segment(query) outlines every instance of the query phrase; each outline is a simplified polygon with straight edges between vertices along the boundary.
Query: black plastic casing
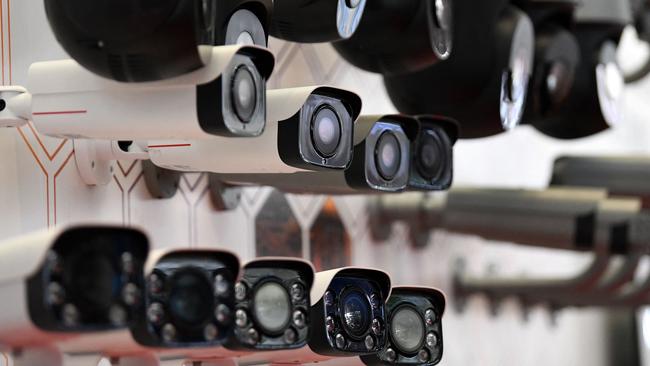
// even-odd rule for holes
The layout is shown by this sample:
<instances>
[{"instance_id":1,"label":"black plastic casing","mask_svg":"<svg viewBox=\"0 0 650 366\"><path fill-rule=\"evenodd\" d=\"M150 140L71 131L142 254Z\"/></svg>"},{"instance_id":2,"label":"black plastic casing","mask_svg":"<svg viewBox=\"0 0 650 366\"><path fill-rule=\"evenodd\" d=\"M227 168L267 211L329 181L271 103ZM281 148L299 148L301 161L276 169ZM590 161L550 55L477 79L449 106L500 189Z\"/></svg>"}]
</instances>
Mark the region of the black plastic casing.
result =
<instances>
[{"instance_id":1,"label":"black plastic casing","mask_svg":"<svg viewBox=\"0 0 650 366\"><path fill-rule=\"evenodd\" d=\"M446 305L445 296L439 291L432 289L424 289L414 288L398 287L393 289L392 293L386 304L386 311L389 319L388 326L389 340L384 349L376 354L361 356L362 362L369 366L390 365L422 365L431 366L436 365L442 360L444 347L443 336L442 320ZM408 307L416 311L421 317L424 323L426 310L432 309L436 315L436 320L433 325L429 326L425 324L425 335L430 332L434 332L438 337L438 342L437 346L432 348L426 347L431 356L430 362L422 363L417 359L417 353L413 354L406 354L399 351L398 347L394 347L390 329L390 324L392 317L395 312L404 307ZM393 362L389 362L386 358L385 352L389 347L393 348L397 354L397 359ZM423 343L419 348L426 348Z\"/></svg>"},{"instance_id":2,"label":"black plastic casing","mask_svg":"<svg viewBox=\"0 0 650 366\"><path fill-rule=\"evenodd\" d=\"M215 8L215 23L213 39L213 45L221 45L236 44L236 36L242 32L247 32L252 36L255 45L266 47L268 44L268 36L270 32L270 22L273 10L273 0L213 0ZM246 10L250 12L249 14L237 12L241 10ZM252 14L254 18L250 17Z\"/></svg>"},{"instance_id":3,"label":"black plastic casing","mask_svg":"<svg viewBox=\"0 0 650 366\"><path fill-rule=\"evenodd\" d=\"M432 191L445 190L451 187L453 182L454 172L453 166L454 158L454 146L458 139L459 133L459 128L458 124L455 120L438 116L418 116L416 117L420 124L420 131L412 149L411 172L408 187L409 190L417 190ZM436 177L430 178L425 177L421 172L419 166L420 165L418 153L420 149L421 140L425 134L428 134L437 141L441 155L439 158L444 166Z\"/></svg>"},{"instance_id":4,"label":"black plastic casing","mask_svg":"<svg viewBox=\"0 0 650 366\"><path fill-rule=\"evenodd\" d=\"M444 1L447 13L447 24L441 25L436 16L436 0L373 0L368 2L364 15L355 34L348 39L332 43L334 47L342 57L355 66L368 71L387 75L408 73L418 71L448 58L452 51L452 25L451 10L454 0Z\"/></svg>"},{"instance_id":5,"label":"black plastic casing","mask_svg":"<svg viewBox=\"0 0 650 366\"><path fill-rule=\"evenodd\" d=\"M271 22L270 34L277 38L292 42L307 43L313 43L330 42L342 39L343 37L339 28L338 15L338 8L340 0L274 0L273 16ZM372 1L361 0L358 7L364 7L366 2L372 3Z\"/></svg>"},{"instance_id":6,"label":"black plastic casing","mask_svg":"<svg viewBox=\"0 0 650 366\"><path fill-rule=\"evenodd\" d=\"M353 158L355 122L361 109L361 98L356 94L342 90L336 90L324 87L314 92L299 111L288 120L278 122L278 152L281 159L287 165L311 171L320 171L336 169L341 170L348 168ZM322 106L327 106L338 115L341 129L341 136L339 145L335 153L329 157L322 156L314 146L311 136L311 127L312 119Z\"/></svg>"},{"instance_id":7,"label":"black plastic casing","mask_svg":"<svg viewBox=\"0 0 650 366\"><path fill-rule=\"evenodd\" d=\"M64 324L62 318L62 306L48 304L47 292L50 281L55 280L63 284L65 289L65 273L57 274L47 260L39 271L27 279L27 298L29 315L35 326L44 331L66 333L93 332L114 330L123 328L131 323L141 321L144 315L143 304L145 282L143 272L149 249L149 242L147 237L139 231L130 229L124 229L93 227L81 227L68 230L59 236L50 248L63 262L63 272L65 272L66 257L83 255L85 260L90 260L94 256L108 258L116 275L114 279L114 287L111 291L112 295L112 304L120 304L127 312L126 324L119 326L112 324L107 310L103 317L95 313L94 309L89 309L74 302L78 294L70 293L68 287L66 292L67 303L75 305L79 312L79 324L71 327ZM122 288L128 283L135 284L139 290L137 303L132 306L127 306L122 299ZM132 255L133 270L131 274L124 272L121 263L122 254L127 252Z\"/></svg>"},{"instance_id":8,"label":"black plastic casing","mask_svg":"<svg viewBox=\"0 0 650 366\"><path fill-rule=\"evenodd\" d=\"M600 62L602 47L606 42L618 43L626 24L612 23L607 24L590 22L577 24L574 33L580 46L581 60L577 68L572 90L563 106L556 112L552 118L547 118L534 124L535 128L547 136L559 139L578 139L594 135L604 131L611 127L602 112L598 92L596 76L596 67Z\"/></svg>"},{"instance_id":9,"label":"black plastic casing","mask_svg":"<svg viewBox=\"0 0 650 366\"><path fill-rule=\"evenodd\" d=\"M243 270L243 276L239 282L245 285L248 290L246 299L242 301L236 301L235 307L246 311L250 319L249 324L244 328L235 327L234 334L224 345L228 349L238 350L261 351L296 349L304 347L308 342L311 328L310 309L310 293L314 278L314 268L306 262L286 259L258 259L246 265ZM263 285L270 282L280 284L288 292L292 305L290 314L297 310L301 310L306 316L306 326L302 328L295 327L291 320L282 331L271 333L264 330L255 317L253 309L253 299L257 290ZM298 301L294 301L291 296L291 287L294 283L302 285L305 291L304 298ZM260 342L253 346L247 343L246 331L254 327L260 333ZM283 340L284 330L292 328L297 335L297 341L289 345Z\"/></svg>"},{"instance_id":10,"label":"black plastic casing","mask_svg":"<svg viewBox=\"0 0 650 366\"><path fill-rule=\"evenodd\" d=\"M162 80L183 74L202 67L203 63L197 45L208 44L212 42L210 30L204 26L201 4L200 0L164 0L153 3L146 0L95 0L91 1L79 0L45 0L45 10L51 27L58 41L72 58L97 75L122 82L140 82Z\"/></svg>"},{"instance_id":11,"label":"black plastic casing","mask_svg":"<svg viewBox=\"0 0 650 366\"><path fill-rule=\"evenodd\" d=\"M213 304L213 309L219 304L225 304L231 311L231 320L226 324L218 324L215 319L205 319L202 326L185 333L181 327L177 327L178 334L175 340L171 342L165 341L161 335L162 325L170 323L174 325L170 315L168 300L171 290L168 281L164 281L164 286L161 293L151 293L151 284L148 284L145 305L146 310L153 302L162 304L165 312L164 319L159 326L149 322L146 315L139 318L130 328L131 333L135 341L139 344L147 347L168 348L216 347L221 345L232 336L234 324L234 284L238 276L240 263L235 255L225 252L205 252L188 250L172 252L162 257L156 264L152 273L157 275L164 279L169 278L180 271L190 270L203 276L205 280L214 285L214 277L220 274L231 283L228 294L220 296L214 293L214 299L205 299ZM203 327L213 322L218 328L217 338L212 341L206 341L203 337ZM214 318L214 310L211 312Z\"/></svg>"},{"instance_id":12,"label":"black plastic casing","mask_svg":"<svg viewBox=\"0 0 650 366\"><path fill-rule=\"evenodd\" d=\"M479 138L499 134L505 131L501 117L501 100L504 77L504 73L508 71L513 44L524 41L515 37L515 31L525 19L526 15L507 1L494 1L454 0L453 29L454 49L448 60L411 74L386 76L384 80L389 95L396 108L402 113L413 115L430 114L443 115L457 120L461 125L461 138Z\"/></svg>"}]
</instances>

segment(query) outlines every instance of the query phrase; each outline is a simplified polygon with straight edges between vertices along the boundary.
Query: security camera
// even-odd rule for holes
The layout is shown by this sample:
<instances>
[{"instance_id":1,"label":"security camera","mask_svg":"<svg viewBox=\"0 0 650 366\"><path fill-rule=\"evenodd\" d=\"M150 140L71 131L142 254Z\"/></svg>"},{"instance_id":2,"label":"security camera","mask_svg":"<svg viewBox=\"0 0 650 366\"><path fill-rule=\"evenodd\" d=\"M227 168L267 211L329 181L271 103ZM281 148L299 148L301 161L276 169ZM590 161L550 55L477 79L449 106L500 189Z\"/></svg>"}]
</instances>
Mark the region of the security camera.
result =
<instances>
[{"instance_id":1,"label":"security camera","mask_svg":"<svg viewBox=\"0 0 650 366\"><path fill-rule=\"evenodd\" d=\"M554 186L568 186L601 187L616 195L638 197L642 199L646 207L650 202L650 188L648 184L650 180L650 159L642 156L614 157L590 157L567 156L556 159L550 184Z\"/></svg>"},{"instance_id":2,"label":"security camera","mask_svg":"<svg viewBox=\"0 0 650 366\"><path fill-rule=\"evenodd\" d=\"M221 179L228 183L248 185L268 185L288 192L297 193L354 194L384 192L396 192L404 190L407 186L409 181L411 154L411 141L415 140L419 130L419 124L416 118L398 115L386 115L382 116L361 116L355 124L353 161L346 171L320 172L301 172L290 174L220 174Z\"/></svg>"},{"instance_id":3,"label":"security camera","mask_svg":"<svg viewBox=\"0 0 650 366\"><path fill-rule=\"evenodd\" d=\"M411 150L412 159L411 164L411 171L408 186L408 190L424 190L428 191L449 189L453 181L453 148L458 138L459 132L458 123L454 120L438 116L417 116L421 128Z\"/></svg>"},{"instance_id":4,"label":"security camera","mask_svg":"<svg viewBox=\"0 0 650 366\"><path fill-rule=\"evenodd\" d=\"M3 96L11 97L6 103L12 110L2 111L3 120L13 120L14 114L20 115L24 120L32 120L39 133L55 137L112 140L198 139L216 136L258 136L263 132L266 122L266 80L271 74L274 64L274 57L268 50L249 46L224 46L211 48L212 57L210 63L195 71L168 80L133 84L118 82L102 78L91 73L72 60L40 62L30 65L26 92L18 94L14 87L3 89Z\"/></svg>"},{"instance_id":5,"label":"security camera","mask_svg":"<svg viewBox=\"0 0 650 366\"><path fill-rule=\"evenodd\" d=\"M594 229L599 205L609 197L605 190L594 189L572 188L551 188L543 191L529 190L490 189L454 189L449 192L442 214L442 226L451 231L480 236L489 240L517 243L558 249L579 250L589 250L594 244Z\"/></svg>"},{"instance_id":6,"label":"security camera","mask_svg":"<svg viewBox=\"0 0 650 366\"><path fill-rule=\"evenodd\" d=\"M251 173L279 173L286 174L300 171L327 170L342 170L348 167L352 159L354 123L359 115L362 103L360 97L353 93L342 89L320 86L273 90L267 92L268 121L266 129L260 137L251 139L216 138L191 141L158 141L149 143L149 154L152 162L159 166L174 170L240 174ZM237 159L213 159L220 156L224 157L231 156Z\"/></svg>"},{"instance_id":7,"label":"security camera","mask_svg":"<svg viewBox=\"0 0 650 366\"><path fill-rule=\"evenodd\" d=\"M545 135L560 139L575 139L594 135L620 123L622 119L622 97L624 90L624 77L617 60L617 49L623 30L631 21L628 2L590 0L584 2L576 11L576 26L573 31L580 47L581 59L576 71L573 85L565 101L552 118L546 118L535 123L534 127Z\"/></svg>"},{"instance_id":8,"label":"security camera","mask_svg":"<svg viewBox=\"0 0 650 366\"><path fill-rule=\"evenodd\" d=\"M521 121L526 103L529 80L533 69L534 49L534 29L532 21L523 11L506 0L484 1L454 0L453 27L454 51L447 61L426 68L420 71L402 75L389 75L384 78L388 93L397 110L410 115L429 114L439 114L458 120L461 124L461 138L484 137L504 132L517 126Z\"/></svg>"},{"instance_id":9,"label":"security camera","mask_svg":"<svg viewBox=\"0 0 650 366\"><path fill-rule=\"evenodd\" d=\"M72 0L45 0L45 10L51 27L59 43L79 64L96 74L109 79L125 82L147 82L173 78L199 69L209 64L212 55L209 46L242 43L266 46L266 32L271 0L188 0L182 1L168 0L152 2L145 0L94 1ZM246 42L245 32L250 39L256 41Z\"/></svg>"},{"instance_id":10,"label":"security camera","mask_svg":"<svg viewBox=\"0 0 650 366\"><path fill-rule=\"evenodd\" d=\"M348 38L354 34L363 16L366 5L366 0L317 0L313 1L298 0L274 0L273 5L273 13L271 23L271 35L277 38L293 42L308 43L330 42Z\"/></svg>"},{"instance_id":11,"label":"security camera","mask_svg":"<svg viewBox=\"0 0 650 366\"><path fill-rule=\"evenodd\" d=\"M238 258L231 253L212 249L188 249L160 250L152 252L145 268L146 287L142 302L144 306L139 317L130 326L130 330L96 335L71 340L59 344L59 348L71 359L92 355L111 358L118 364L121 359L172 359L182 361L192 356L192 352L210 350L215 354L226 351L220 347L232 336L235 325L235 284L239 278L240 267Z\"/></svg>"},{"instance_id":12,"label":"security camera","mask_svg":"<svg viewBox=\"0 0 650 366\"><path fill-rule=\"evenodd\" d=\"M404 0L400 1L382 0L375 0L368 3L358 29L350 38L333 43L334 47L342 57L355 66L368 71L383 74L400 74L418 71L448 58L452 51L452 0Z\"/></svg>"},{"instance_id":13,"label":"security camera","mask_svg":"<svg viewBox=\"0 0 650 366\"><path fill-rule=\"evenodd\" d=\"M148 255L149 243L146 235L138 230L105 226L79 226L41 232L9 240L0 245L1 279L0 292L5 300L1 305L0 318L0 344L11 349L46 345L78 335L124 328L137 321L143 308L144 288L143 267Z\"/></svg>"},{"instance_id":14,"label":"security camera","mask_svg":"<svg viewBox=\"0 0 650 366\"><path fill-rule=\"evenodd\" d=\"M386 311L388 315L387 331L389 335L389 340L383 350L376 354L361 356L362 362L368 366L389 364L404 365L436 365L442 360L443 351L442 319L446 304L445 295L441 292L431 288L397 287L392 289L392 293L386 304Z\"/></svg>"},{"instance_id":15,"label":"security camera","mask_svg":"<svg viewBox=\"0 0 650 366\"><path fill-rule=\"evenodd\" d=\"M351 357L376 353L383 349L388 339L386 328L388 323L385 308L385 302L390 294L390 277L382 271L357 268L345 268L317 273L311 293L311 335L307 346L295 350L255 353L241 357L238 361L240 365L249 365L291 363L308 363L324 361L336 357Z\"/></svg>"},{"instance_id":16,"label":"security camera","mask_svg":"<svg viewBox=\"0 0 650 366\"><path fill-rule=\"evenodd\" d=\"M532 19L535 29L535 57L533 73L530 81L526 109L523 119L524 123L533 125L539 120L552 116L566 103L574 82L576 71L580 63L580 47L576 38L571 31L574 25L574 15L577 4L571 0L559 1L538 0L534 1L520 1L520 6Z\"/></svg>"}]
</instances>

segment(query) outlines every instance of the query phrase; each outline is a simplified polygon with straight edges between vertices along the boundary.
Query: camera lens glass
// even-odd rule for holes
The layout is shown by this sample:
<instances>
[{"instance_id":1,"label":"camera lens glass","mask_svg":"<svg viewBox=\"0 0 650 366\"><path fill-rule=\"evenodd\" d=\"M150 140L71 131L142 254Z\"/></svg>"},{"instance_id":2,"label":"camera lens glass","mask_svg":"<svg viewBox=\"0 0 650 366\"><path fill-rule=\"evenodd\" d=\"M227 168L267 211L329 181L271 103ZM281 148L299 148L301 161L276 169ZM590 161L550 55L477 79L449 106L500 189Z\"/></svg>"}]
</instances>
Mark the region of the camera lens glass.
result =
<instances>
[{"instance_id":1,"label":"camera lens glass","mask_svg":"<svg viewBox=\"0 0 650 366\"><path fill-rule=\"evenodd\" d=\"M95 316L105 314L112 304L114 295L118 288L119 278L110 257L100 251L81 251L73 254L69 257L65 259L66 270L65 275L66 288L70 289L69 293L74 297L74 301L79 308L84 309L84 312Z\"/></svg>"},{"instance_id":2,"label":"camera lens glass","mask_svg":"<svg viewBox=\"0 0 650 366\"><path fill-rule=\"evenodd\" d=\"M291 315L291 307L290 296L286 289L278 283L274 282L267 282L259 287L254 296L253 300L254 314L259 324L266 332L275 333L282 331L290 321Z\"/></svg>"},{"instance_id":3,"label":"camera lens glass","mask_svg":"<svg viewBox=\"0 0 650 366\"><path fill-rule=\"evenodd\" d=\"M395 312L391 320L391 336L396 346L403 352L409 354L417 352L420 348L425 338L424 320L419 313L410 307L403 307Z\"/></svg>"},{"instance_id":4,"label":"camera lens glass","mask_svg":"<svg viewBox=\"0 0 650 366\"><path fill-rule=\"evenodd\" d=\"M257 101L257 88L253 74L247 66L241 64L237 69L232 80L232 96L235 112L240 120L243 122L250 122L255 112Z\"/></svg>"},{"instance_id":5,"label":"camera lens glass","mask_svg":"<svg viewBox=\"0 0 650 366\"><path fill-rule=\"evenodd\" d=\"M394 179L399 171L401 164L401 151L399 142L395 135L391 132L384 132L380 137L377 142L375 153L376 166L379 173L385 180L390 180Z\"/></svg>"},{"instance_id":6,"label":"camera lens glass","mask_svg":"<svg viewBox=\"0 0 650 366\"><path fill-rule=\"evenodd\" d=\"M416 160L418 170L423 177L429 180L435 179L440 176L445 165L444 158L444 154L442 143L438 135L431 131L429 131L420 138Z\"/></svg>"},{"instance_id":7,"label":"camera lens glass","mask_svg":"<svg viewBox=\"0 0 650 366\"><path fill-rule=\"evenodd\" d=\"M370 303L365 293L358 289L354 289L348 290L341 295L341 308L343 324L347 332L354 337L361 337L366 334L371 324L372 311Z\"/></svg>"},{"instance_id":8,"label":"camera lens glass","mask_svg":"<svg viewBox=\"0 0 650 366\"><path fill-rule=\"evenodd\" d=\"M341 122L337 114L332 108L325 106L316 111L312 119L311 130L311 135L314 146L318 153L323 157L330 157L334 155L339 147L342 133Z\"/></svg>"},{"instance_id":9,"label":"camera lens glass","mask_svg":"<svg viewBox=\"0 0 650 366\"><path fill-rule=\"evenodd\" d=\"M201 326L212 317L212 310L214 307L212 284L201 272L190 269L185 269L174 274L170 279L170 290L169 300L170 314L177 324L192 328Z\"/></svg>"}]
</instances>

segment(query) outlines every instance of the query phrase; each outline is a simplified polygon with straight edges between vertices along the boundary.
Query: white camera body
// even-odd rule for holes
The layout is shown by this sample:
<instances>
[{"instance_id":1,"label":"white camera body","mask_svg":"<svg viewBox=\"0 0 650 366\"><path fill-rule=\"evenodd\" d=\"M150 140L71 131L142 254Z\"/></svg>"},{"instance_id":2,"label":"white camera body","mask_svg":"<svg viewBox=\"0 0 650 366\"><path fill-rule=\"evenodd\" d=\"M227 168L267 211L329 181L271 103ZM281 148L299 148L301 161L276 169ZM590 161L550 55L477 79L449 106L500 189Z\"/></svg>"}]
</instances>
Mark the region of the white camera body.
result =
<instances>
[{"instance_id":1,"label":"white camera body","mask_svg":"<svg viewBox=\"0 0 650 366\"><path fill-rule=\"evenodd\" d=\"M27 95L14 95L16 87L4 88L3 93L8 97L10 109L14 104L16 110L2 114L3 125L17 125L13 113L25 120L31 120L40 133L54 137L111 140L200 139L216 135L231 136L256 136L262 133L265 123L265 83L274 68L274 57L268 50L253 46L226 46L216 47L200 46L210 55L208 64L198 70L170 79L152 82L134 83L119 82L97 76L72 60L38 62L31 65L28 72ZM255 119L245 123L237 120L235 112L230 110L233 98L229 79L242 64L251 69L251 77L257 86Z\"/></svg>"},{"instance_id":2,"label":"white camera body","mask_svg":"<svg viewBox=\"0 0 650 366\"><path fill-rule=\"evenodd\" d=\"M237 359L239 365L294 364L306 364L325 361L341 357L347 357L347 360L355 360L358 355L353 352L343 352L335 349L326 339L327 332L323 307L325 300L329 295L330 290L337 280L346 278L369 279L377 286L374 290L381 300L381 308L391 293L391 283L389 275L381 270L348 267L316 273L314 283L310 294L312 303L311 316L311 340L307 346L294 350L266 352L259 352L243 356Z\"/></svg>"},{"instance_id":3,"label":"white camera body","mask_svg":"<svg viewBox=\"0 0 650 366\"><path fill-rule=\"evenodd\" d=\"M210 139L189 141L160 141L150 142L148 147L152 162L160 167L187 172L207 172L233 174L260 173L288 174L303 171L330 169L346 169L352 158L352 140L354 124L361 110L361 99L355 94L345 90L324 86L312 86L297 88L271 90L267 92L268 122L265 130L261 136L249 139L235 139L216 137ZM338 126L339 144L329 156L320 155L310 135L314 133L309 127L318 111L326 107L338 117Z\"/></svg>"},{"instance_id":4,"label":"white camera body","mask_svg":"<svg viewBox=\"0 0 650 366\"><path fill-rule=\"evenodd\" d=\"M148 238L138 230L106 226L80 226L39 232L9 240L0 244L0 297L6 300L0 306L0 346L12 349L49 346L55 342L85 334L122 328L127 324L110 324L107 314L90 319L80 303L88 303L86 298L80 299L80 285L66 280L65 276L72 277L80 275L63 261L77 263L86 252L83 246L93 247L94 254L101 252L100 256L84 258L90 263L111 266L120 255L128 254L132 270L128 274L124 270L121 275L127 277L117 290L124 291L127 285L139 286L143 279L138 262L146 260L148 253ZM101 271L116 271L103 266L95 272L85 274L91 282L102 275ZM122 304L123 322L129 321L131 304ZM117 303L118 299L98 289L96 294L108 301ZM121 240L130 241L129 245L122 245ZM71 252L83 253L75 258ZM137 288L132 295L138 296ZM109 272L117 277L118 272ZM112 245L121 247L113 250Z\"/></svg>"}]
</instances>

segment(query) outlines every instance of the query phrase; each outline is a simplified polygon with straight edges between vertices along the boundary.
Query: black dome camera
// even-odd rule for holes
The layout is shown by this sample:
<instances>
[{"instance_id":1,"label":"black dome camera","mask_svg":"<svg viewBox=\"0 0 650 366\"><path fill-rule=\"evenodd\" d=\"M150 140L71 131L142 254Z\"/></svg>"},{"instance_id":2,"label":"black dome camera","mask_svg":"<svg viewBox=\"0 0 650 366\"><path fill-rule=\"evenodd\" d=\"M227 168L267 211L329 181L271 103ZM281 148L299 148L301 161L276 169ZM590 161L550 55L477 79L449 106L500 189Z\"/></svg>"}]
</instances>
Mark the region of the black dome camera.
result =
<instances>
[{"instance_id":1,"label":"black dome camera","mask_svg":"<svg viewBox=\"0 0 650 366\"><path fill-rule=\"evenodd\" d=\"M447 61L428 67L421 71L409 74L385 76L385 83L390 97L399 111L410 115L433 114L443 115L461 121L461 138L476 138L497 134L519 125L524 109L532 67L534 50L534 31L532 21L523 11L506 0L475 1L471 0L454 0L453 27L454 51Z\"/></svg>"},{"instance_id":2,"label":"black dome camera","mask_svg":"<svg viewBox=\"0 0 650 366\"><path fill-rule=\"evenodd\" d=\"M193 71L205 65L211 53L201 47L240 43L245 44L266 45L267 25L271 7L271 0L95 0L45 0L45 10L52 29L58 41L73 59L94 73L110 79L126 82L142 82L166 79Z\"/></svg>"},{"instance_id":3,"label":"black dome camera","mask_svg":"<svg viewBox=\"0 0 650 366\"><path fill-rule=\"evenodd\" d=\"M352 64L367 71L384 74L397 74L417 71L448 58L452 51L452 0L403 0L399 1L389 0L375 0L368 3L363 17L356 32L348 39L335 42L333 45L340 55Z\"/></svg>"}]
</instances>

